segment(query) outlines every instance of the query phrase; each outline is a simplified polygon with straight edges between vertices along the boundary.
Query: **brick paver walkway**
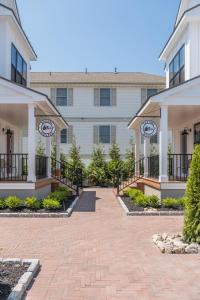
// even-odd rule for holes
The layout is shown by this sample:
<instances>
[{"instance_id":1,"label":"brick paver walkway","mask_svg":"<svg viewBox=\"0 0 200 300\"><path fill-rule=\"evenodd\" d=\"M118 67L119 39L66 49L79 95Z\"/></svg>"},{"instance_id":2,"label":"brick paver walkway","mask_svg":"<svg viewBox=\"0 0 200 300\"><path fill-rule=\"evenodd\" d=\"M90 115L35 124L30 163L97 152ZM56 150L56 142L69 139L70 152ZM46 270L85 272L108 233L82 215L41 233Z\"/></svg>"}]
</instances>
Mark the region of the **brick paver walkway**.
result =
<instances>
[{"instance_id":1,"label":"brick paver walkway","mask_svg":"<svg viewBox=\"0 0 200 300\"><path fill-rule=\"evenodd\" d=\"M178 255L162 255L152 243L151 238L154 233L167 231L173 233L181 230L183 221L182 217L126 217L114 196L112 190L106 189L88 189L83 194L71 218L65 219L6 219L0 218L0 256L6 257L39 258L42 264L41 270L26 298L28 300L164 300L200 300L200 256L190 255L186 256Z\"/></svg>"}]
</instances>

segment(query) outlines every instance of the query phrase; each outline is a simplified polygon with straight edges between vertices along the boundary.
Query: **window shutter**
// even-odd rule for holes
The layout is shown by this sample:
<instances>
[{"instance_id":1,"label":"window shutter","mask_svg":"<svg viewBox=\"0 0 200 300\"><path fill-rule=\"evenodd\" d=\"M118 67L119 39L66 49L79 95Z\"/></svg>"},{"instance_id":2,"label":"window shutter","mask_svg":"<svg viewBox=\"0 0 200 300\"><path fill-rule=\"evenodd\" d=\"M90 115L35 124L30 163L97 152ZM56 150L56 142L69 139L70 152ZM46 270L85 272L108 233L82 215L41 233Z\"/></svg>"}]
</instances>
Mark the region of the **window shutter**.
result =
<instances>
[{"instance_id":1,"label":"window shutter","mask_svg":"<svg viewBox=\"0 0 200 300\"><path fill-rule=\"evenodd\" d=\"M94 144L99 144L99 126L94 126L93 129L93 140Z\"/></svg>"},{"instance_id":2,"label":"window shutter","mask_svg":"<svg viewBox=\"0 0 200 300\"><path fill-rule=\"evenodd\" d=\"M68 131L67 129L68 137L68 142L67 140L68 144L72 144L73 140L73 126L69 126Z\"/></svg>"},{"instance_id":3,"label":"window shutter","mask_svg":"<svg viewBox=\"0 0 200 300\"><path fill-rule=\"evenodd\" d=\"M94 91L94 106L100 106L100 89L99 88L95 88Z\"/></svg>"},{"instance_id":4,"label":"window shutter","mask_svg":"<svg viewBox=\"0 0 200 300\"><path fill-rule=\"evenodd\" d=\"M51 88L51 100L54 105L56 105L56 88Z\"/></svg>"},{"instance_id":5,"label":"window shutter","mask_svg":"<svg viewBox=\"0 0 200 300\"><path fill-rule=\"evenodd\" d=\"M147 99L147 89L142 88L141 91L141 104L144 104Z\"/></svg>"},{"instance_id":6,"label":"window shutter","mask_svg":"<svg viewBox=\"0 0 200 300\"><path fill-rule=\"evenodd\" d=\"M112 88L111 91L111 106L116 106L117 104L117 93L116 88Z\"/></svg>"},{"instance_id":7,"label":"window shutter","mask_svg":"<svg viewBox=\"0 0 200 300\"><path fill-rule=\"evenodd\" d=\"M73 88L68 88L68 106L73 106Z\"/></svg>"},{"instance_id":8,"label":"window shutter","mask_svg":"<svg viewBox=\"0 0 200 300\"><path fill-rule=\"evenodd\" d=\"M114 144L116 143L116 126L111 126L111 143Z\"/></svg>"}]
</instances>

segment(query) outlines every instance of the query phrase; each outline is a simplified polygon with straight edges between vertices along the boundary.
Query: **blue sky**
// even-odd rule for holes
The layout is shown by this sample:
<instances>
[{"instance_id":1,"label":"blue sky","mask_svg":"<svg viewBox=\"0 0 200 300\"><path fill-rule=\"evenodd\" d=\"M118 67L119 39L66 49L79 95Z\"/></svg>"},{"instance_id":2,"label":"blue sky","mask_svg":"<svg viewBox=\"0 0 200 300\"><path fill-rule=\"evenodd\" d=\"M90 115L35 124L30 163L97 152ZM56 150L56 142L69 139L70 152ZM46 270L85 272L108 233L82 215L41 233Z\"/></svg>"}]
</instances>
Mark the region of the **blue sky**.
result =
<instances>
[{"instance_id":1,"label":"blue sky","mask_svg":"<svg viewBox=\"0 0 200 300\"><path fill-rule=\"evenodd\" d=\"M163 63L158 61L158 56L170 34L173 29L175 19L179 3L179 0L70 0L33 0L29 1L25 0L18 0L18 4L21 16L22 24L38 55L38 61L32 64L32 71L84 71L85 67L90 71L113 71L116 66L119 71L138 71L159 74L164 74L163 67Z\"/></svg>"}]
</instances>

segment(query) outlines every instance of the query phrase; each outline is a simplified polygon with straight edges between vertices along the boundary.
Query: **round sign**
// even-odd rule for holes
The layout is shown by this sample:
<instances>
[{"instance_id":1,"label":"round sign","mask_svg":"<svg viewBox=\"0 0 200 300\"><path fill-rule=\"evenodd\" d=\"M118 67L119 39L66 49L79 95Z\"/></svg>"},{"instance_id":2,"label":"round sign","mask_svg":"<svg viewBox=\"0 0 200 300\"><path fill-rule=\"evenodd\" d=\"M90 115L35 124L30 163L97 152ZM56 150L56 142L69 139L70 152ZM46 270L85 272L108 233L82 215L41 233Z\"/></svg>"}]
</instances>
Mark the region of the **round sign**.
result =
<instances>
[{"instance_id":1,"label":"round sign","mask_svg":"<svg viewBox=\"0 0 200 300\"><path fill-rule=\"evenodd\" d=\"M151 137L157 134L158 128L157 130L157 125L154 121L150 120L147 120L143 122L140 127L141 134L145 137Z\"/></svg>"},{"instance_id":2,"label":"round sign","mask_svg":"<svg viewBox=\"0 0 200 300\"><path fill-rule=\"evenodd\" d=\"M56 130L55 125L51 120L42 120L39 125L39 131L42 136L47 137L53 136Z\"/></svg>"}]
</instances>

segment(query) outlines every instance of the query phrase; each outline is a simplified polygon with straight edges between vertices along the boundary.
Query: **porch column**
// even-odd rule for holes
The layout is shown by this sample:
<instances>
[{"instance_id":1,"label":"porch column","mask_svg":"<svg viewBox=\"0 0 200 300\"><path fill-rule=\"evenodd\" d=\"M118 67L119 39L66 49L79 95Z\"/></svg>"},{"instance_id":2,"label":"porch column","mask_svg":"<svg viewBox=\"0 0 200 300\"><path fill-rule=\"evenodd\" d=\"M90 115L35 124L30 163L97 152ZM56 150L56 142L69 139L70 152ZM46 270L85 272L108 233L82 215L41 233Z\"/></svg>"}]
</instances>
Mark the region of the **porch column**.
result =
<instances>
[{"instance_id":1,"label":"porch column","mask_svg":"<svg viewBox=\"0 0 200 300\"><path fill-rule=\"evenodd\" d=\"M144 139L144 177L147 178L148 176L148 159L150 152L150 139L146 137Z\"/></svg>"},{"instance_id":2,"label":"porch column","mask_svg":"<svg viewBox=\"0 0 200 300\"><path fill-rule=\"evenodd\" d=\"M47 177L50 178L51 178L51 137L47 137L46 140L46 148L47 164Z\"/></svg>"},{"instance_id":3,"label":"porch column","mask_svg":"<svg viewBox=\"0 0 200 300\"><path fill-rule=\"evenodd\" d=\"M161 113L160 126L159 145L159 181L162 182L168 181L168 106L161 106Z\"/></svg>"},{"instance_id":4,"label":"porch column","mask_svg":"<svg viewBox=\"0 0 200 300\"><path fill-rule=\"evenodd\" d=\"M28 107L28 176L27 178L29 182L36 182L36 166L35 168L36 162L35 158L36 154L36 123L35 112L35 108L34 104L29 104Z\"/></svg>"},{"instance_id":5,"label":"porch column","mask_svg":"<svg viewBox=\"0 0 200 300\"><path fill-rule=\"evenodd\" d=\"M138 176L140 175L139 164L138 162L140 158L140 134L139 130L135 130L135 175Z\"/></svg>"},{"instance_id":6,"label":"porch column","mask_svg":"<svg viewBox=\"0 0 200 300\"><path fill-rule=\"evenodd\" d=\"M59 161L60 161L60 153L61 155L60 148L60 131L61 130L57 129L56 134L56 160Z\"/></svg>"}]
</instances>

